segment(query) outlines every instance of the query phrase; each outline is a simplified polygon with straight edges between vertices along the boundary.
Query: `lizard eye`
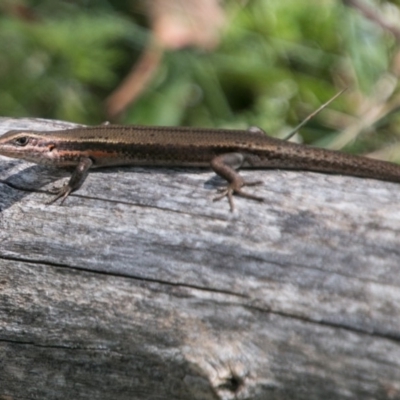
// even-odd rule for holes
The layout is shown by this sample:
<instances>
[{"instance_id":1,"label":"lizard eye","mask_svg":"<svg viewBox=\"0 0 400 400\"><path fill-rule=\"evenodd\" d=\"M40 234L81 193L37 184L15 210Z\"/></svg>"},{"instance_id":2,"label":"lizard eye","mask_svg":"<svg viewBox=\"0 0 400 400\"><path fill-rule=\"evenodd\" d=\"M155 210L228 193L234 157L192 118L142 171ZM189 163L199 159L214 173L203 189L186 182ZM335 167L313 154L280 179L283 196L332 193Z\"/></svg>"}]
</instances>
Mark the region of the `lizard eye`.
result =
<instances>
[{"instance_id":1,"label":"lizard eye","mask_svg":"<svg viewBox=\"0 0 400 400\"><path fill-rule=\"evenodd\" d=\"M24 146L28 143L29 139L28 137L17 137L19 138L15 139L15 143L20 146Z\"/></svg>"}]
</instances>

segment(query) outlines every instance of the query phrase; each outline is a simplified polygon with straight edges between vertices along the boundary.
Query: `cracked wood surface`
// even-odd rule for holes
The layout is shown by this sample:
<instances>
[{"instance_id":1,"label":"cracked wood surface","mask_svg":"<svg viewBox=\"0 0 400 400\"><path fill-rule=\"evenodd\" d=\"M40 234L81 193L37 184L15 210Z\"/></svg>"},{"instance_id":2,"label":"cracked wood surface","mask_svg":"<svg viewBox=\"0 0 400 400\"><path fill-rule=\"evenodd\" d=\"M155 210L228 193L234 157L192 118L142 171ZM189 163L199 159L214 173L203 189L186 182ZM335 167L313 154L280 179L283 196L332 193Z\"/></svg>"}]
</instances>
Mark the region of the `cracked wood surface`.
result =
<instances>
[{"instance_id":1,"label":"cracked wood surface","mask_svg":"<svg viewBox=\"0 0 400 400\"><path fill-rule=\"evenodd\" d=\"M210 202L220 181L209 171L193 169L131 168L111 168L92 172L81 189L68 198L64 206L43 204L50 199L49 189L69 176L69 172L0 157L0 399L238 399L400 399L400 242L399 184L373 180L304 172L276 171L243 171L242 175L253 180L262 179L266 184L253 189L267 199L263 205L236 197L237 212L231 215L227 202ZM2 118L0 122L0 134L10 129L61 129L72 124L51 121Z\"/></svg>"}]
</instances>

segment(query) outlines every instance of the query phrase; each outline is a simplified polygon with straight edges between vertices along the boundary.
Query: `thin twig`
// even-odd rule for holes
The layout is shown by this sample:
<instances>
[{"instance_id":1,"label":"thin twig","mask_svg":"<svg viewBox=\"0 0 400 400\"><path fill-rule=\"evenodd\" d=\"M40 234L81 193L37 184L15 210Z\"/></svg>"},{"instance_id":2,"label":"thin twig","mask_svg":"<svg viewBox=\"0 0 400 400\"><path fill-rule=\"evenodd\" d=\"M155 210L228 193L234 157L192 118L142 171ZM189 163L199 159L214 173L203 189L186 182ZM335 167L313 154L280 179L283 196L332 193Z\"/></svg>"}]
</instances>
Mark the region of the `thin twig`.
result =
<instances>
[{"instance_id":1,"label":"thin twig","mask_svg":"<svg viewBox=\"0 0 400 400\"><path fill-rule=\"evenodd\" d=\"M308 116L288 134L282 139L284 140L288 140L292 137L312 118L325 108L338 97L345 91L348 89L346 88L339 92L329 100Z\"/></svg>"}]
</instances>

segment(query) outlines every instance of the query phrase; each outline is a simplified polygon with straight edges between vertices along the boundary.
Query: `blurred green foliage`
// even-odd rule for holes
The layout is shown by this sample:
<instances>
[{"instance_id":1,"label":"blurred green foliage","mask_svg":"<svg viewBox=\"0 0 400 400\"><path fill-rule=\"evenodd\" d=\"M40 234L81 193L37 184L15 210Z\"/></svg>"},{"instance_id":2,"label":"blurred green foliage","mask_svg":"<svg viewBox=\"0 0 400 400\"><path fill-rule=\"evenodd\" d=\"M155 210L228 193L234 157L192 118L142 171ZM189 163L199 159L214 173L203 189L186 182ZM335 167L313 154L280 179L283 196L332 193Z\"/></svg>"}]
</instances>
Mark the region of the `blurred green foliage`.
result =
<instances>
[{"instance_id":1,"label":"blurred green foliage","mask_svg":"<svg viewBox=\"0 0 400 400\"><path fill-rule=\"evenodd\" d=\"M377 101L377 84L393 74L391 70L398 45L391 35L353 9L345 6L338 0L310 0L306 2L295 0L250 0L244 4L234 0L226 2L227 24L221 35L221 43L213 52L193 49L166 52L159 69L142 95L117 122L160 125L185 125L247 128L255 124L273 135L283 135L343 87L351 84L351 90L333 103L302 130L302 141L329 146L347 125L362 117L363 105ZM33 11L34 17L30 20L10 12L12 0L4 0L0 7L0 109L3 116L43 117L94 124L107 120L104 111L104 100L121 81L146 47L150 36L140 4L134 1L83 1L19 0L18 4ZM389 141L398 140L396 109L394 105L390 111L371 122L373 126L360 128L355 140L348 140L344 143L353 151L370 151ZM383 4L396 10L396 5L381 1L367 3L376 6ZM397 80L390 94L383 101L390 101L397 92Z\"/></svg>"}]
</instances>

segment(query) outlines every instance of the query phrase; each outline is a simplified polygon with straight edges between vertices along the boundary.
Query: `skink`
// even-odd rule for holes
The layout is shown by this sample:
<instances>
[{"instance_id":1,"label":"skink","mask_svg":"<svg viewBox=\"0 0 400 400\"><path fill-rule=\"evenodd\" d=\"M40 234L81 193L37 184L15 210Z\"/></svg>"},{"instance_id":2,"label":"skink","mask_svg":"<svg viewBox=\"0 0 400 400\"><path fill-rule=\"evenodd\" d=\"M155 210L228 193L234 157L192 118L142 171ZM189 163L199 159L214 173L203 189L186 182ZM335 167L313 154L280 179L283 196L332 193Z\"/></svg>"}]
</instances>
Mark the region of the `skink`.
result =
<instances>
[{"instance_id":1,"label":"skink","mask_svg":"<svg viewBox=\"0 0 400 400\"><path fill-rule=\"evenodd\" d=\"M10 131L0 137L0 154L8 157L19 158L31 162L59 167L74 167L75 169L68 183L59 189L51 204L60 198L62 204L70 193L78 189L85 180L90 169L95 168L129 165L151 166L210 167L220 176L227 181L227 188L215 199L228 198L231 210L234 210L233 194L259 201L264 200L243 190L244 186L257 185L261 182L245 182L237 171L240 168L250 168L265 169L273 168L303 170L350 175L388 181L400 182L400 166L391 163L293 143L269 137L261 131L207 129L201 128L100 125L102 126L83 127L59 131Z\"/></svg>"}]
</instances>

